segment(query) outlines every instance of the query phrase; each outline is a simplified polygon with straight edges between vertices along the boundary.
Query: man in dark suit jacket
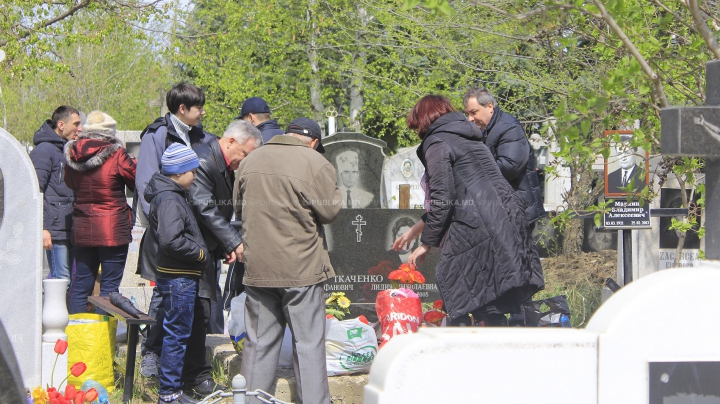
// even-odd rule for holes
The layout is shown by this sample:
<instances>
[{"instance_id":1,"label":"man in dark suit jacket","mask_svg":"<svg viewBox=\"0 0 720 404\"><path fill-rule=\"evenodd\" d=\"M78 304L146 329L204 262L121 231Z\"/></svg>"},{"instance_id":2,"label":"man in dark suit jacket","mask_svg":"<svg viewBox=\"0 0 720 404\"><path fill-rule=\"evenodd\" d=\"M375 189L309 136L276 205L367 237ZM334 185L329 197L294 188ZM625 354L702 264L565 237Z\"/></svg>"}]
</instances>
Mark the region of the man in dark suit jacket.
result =
<instances>
[{"instance_id":1,"label":"man in dark suit jacket","mask_svg":"<svg viewBox=\"0 0 720 404\"><path fill-rule=\"evenodd\" d=\"M216 333L223 333L222 305L214 301L218 296L217 278L220 259L226 258L229 263L240 261L242 237L238 231L229 224L234 211L232 201L235 171L245 156L263 144L261 132L248 121L235 121L229 125L222 138L205 143L195 149L199 162L195 180L189 192L191 204L204 239L210 252L209 266L202 274L199 286L199 291L195 306L200 308L196 309L195 316L202 319L193 322L192 343L204 344L205 331ZM187 393L196 397L208 395L218 388L212 380L193 374L205 370L204 369L185 369L183 378L197 384L188 386ZM203 296L211 296L210 300Z\"/></svg>"},{"instance_id":2,"label":"man in dark suit jacket","mask_svg":"<svg viewBox=\"0 0 720 404\"><path fill-rule=\"evenodd\" d=\"M620 193L625 194L628 192L621 189L629 185L633 181L635 191L641 191L646 185L646 176L644 171L637 161L637 155L638 147L621 149L616 147L616 156L619 162L620 168L608 174L607 185L607 193L612 194L616 194Z\"/></svg>"}]
</instances>

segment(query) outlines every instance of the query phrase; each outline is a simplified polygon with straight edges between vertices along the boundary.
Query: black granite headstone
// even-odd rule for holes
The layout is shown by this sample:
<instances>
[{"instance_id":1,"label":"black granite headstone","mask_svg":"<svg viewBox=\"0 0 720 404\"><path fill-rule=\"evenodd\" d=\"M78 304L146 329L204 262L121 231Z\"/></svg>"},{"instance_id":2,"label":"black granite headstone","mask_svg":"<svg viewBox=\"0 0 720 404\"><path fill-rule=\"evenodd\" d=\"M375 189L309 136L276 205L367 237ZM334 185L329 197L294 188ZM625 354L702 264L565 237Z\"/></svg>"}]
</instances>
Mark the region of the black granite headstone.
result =
<instances>
[{"instance_id":1,"label":"black granite headstone","mask_svg":"<svg viewBox=\"0 0 720 404\"><path fill-rule=\"evenodd\" d=\"M660 227L659 248L664 249L676 249L679 241L677 230L670 229L672 222L672 217L660 217ZM660 195L660 208L683 208L681 190L676 189L662 188ZM700 249L700 240L697 234L700 225L695 225L691 231L687 231L685 240L683 245L683 249ZM695 194L693 202L697 203L699 195ZM686 189L687 197L690 198L690 191ZM675 218L682 221L682 216Z\"/></svg>"},{"instance_id":2,"label":"black granite headstone","mask_svg":"<svg viewBox=\"0 0 720 404\"><path fill-rule=\"evenodd\" d=\"M388 278L389 273L399 267L419 244L419 238L414 242L409 250L398 252L390 250L394 240L409 229L423 214L425 210L351 209L342 209L338 220L325 228L331 262L337 275L325 284L325 290L327 294L334 292L344 292L353 303L375 303L378 292L391 288L391 282ZM414 290L423 301L431 302L440 298L435 279L435 268L439 259L439 251L434 248L426 258L424 263L417 268L425 277L426 283L406 286Z\"/></svg>"},{"instance_id":3,"label":"black granite headstone","mask_svg":"<svg viewBox=\"0 0 720 404\"><path fill-rule=\"evenodd\" d=\"M385 157L383 150L386 146L386 142L357 133L337 133L322 140L325 151L324 156L337 170L337 184L343 194L343 208L349 208L360 209L381 207L380 190L383 164Z\"/></svg>"},{"instance_id":4,"label":"black granite headstone","mask_svg":"<svg viewBox=\"0 0 720 404\"><path fill-rule=\"evenodd\" d=\"M720 386L717 382L720 371L720 362L706 361L708 362L649 362L649 404L720 404Z\"/></svg>"},{"instance_id":5,"label":"black granite headstone","mask_svg":"<svg viewBox=\"0 0 720 404\"><path fill-rule=\"evenodd\" d=\"M690 155L698 157L712 157L720 155L720 108L709 106L703 107L688 107L666 108L661 111L661 122L662 148L663 154L680 155Z\"/></svg>"}]
</instances>

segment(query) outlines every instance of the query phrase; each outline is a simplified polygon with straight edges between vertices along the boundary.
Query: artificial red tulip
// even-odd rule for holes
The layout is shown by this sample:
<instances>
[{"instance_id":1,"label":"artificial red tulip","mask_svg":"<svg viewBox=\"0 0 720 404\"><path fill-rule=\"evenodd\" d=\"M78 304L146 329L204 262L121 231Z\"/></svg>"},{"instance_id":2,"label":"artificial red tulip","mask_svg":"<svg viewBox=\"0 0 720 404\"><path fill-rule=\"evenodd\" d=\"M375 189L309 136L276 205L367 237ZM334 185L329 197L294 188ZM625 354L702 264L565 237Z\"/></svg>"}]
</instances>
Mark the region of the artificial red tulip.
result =
<instances>
[{"instance_id":1,"label":"artificial red tulip","mask_svg":"<svg viewBox=\"0 0 720 404\"><path fill-rule=\"evenodd\" d=\"M85 399L85 394L82 390L78 391L74 399L74 404L83 404L83 403Z\"/></svg>"},{"instance_id":2,"label":"artificial red tulip","mask_svg":"<svg viewBox=\"0 0 720 404\"><path fill-rule=\"evenodd\" d=\"M64 394L65 398L69 400L73 400L75 397L77 393L77 391L74 385L69 385L65 388L65 392Z\"/></svg>"},{"instance_id":3,"label":"artificial red tulip","mask_svg":"<svg viewBox=\"0 0 720 404\"><path fill-rule=\"evenodd\" d=\"M98 392L93 387L85 392L85 401L89 403L91 403L97 399L98 397Z\"/></svg>"},{"instance_id":4,"label":"artificial red tulip","mask_svg":"<svg viewBox=\"0 0 720 404\"><path fill-rule=\"evenodd\" d=\"M86 364L82 362L78 362L74 364L73 364L70 369L71 374L75 377L78 377L84 373L87 368Z\"/></svg>"},{"instance_id":5,"label":"artificial red tulip","mask_svg":"<svg viewBox=\"0 0 720 404\"><path fill-rule=\"evenodd\" d=\"M68 347L68 342L64 340L58 339L55 345L54 350L57 354L61 355L65 354L66 351Z\"/></svg>"}]
</instances>

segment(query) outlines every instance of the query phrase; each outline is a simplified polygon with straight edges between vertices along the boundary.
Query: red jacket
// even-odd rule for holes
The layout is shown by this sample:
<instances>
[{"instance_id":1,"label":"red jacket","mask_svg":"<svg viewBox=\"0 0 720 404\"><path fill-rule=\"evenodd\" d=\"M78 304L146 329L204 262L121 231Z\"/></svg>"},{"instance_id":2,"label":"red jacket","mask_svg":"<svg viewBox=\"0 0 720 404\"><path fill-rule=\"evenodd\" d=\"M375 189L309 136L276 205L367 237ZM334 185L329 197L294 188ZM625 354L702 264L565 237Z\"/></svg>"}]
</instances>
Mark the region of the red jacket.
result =
<instances>
[{"instance_id":1,"label":"red jacket","mask_svg":"<svg viewBox=\"0 0 720 404\"><path fill-rule=\"evenodd\" d=\"M75 192L75 200L73 206L73 225L71 239L72 245L83 247L116 246L131 243L132 212L127 202L125 191L126 186L132 190L135 186L136 162L129 156L119 140L114 137L94 133L89 136L81 136L77 140L68 142L65 148L65 158L67 166L65 172L65 181L68 187Z\"/></svg>"}]
</instances>

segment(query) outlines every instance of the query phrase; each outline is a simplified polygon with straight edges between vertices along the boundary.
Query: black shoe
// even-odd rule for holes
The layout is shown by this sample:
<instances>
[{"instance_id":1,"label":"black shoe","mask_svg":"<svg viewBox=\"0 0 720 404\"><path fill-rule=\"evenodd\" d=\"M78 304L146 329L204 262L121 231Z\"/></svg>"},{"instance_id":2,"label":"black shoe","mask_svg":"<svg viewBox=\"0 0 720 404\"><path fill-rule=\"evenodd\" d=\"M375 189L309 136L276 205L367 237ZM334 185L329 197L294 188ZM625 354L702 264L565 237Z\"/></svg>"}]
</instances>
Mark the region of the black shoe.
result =
<instances>
[{"instance_id":1,"label":"black shoe","mask_svg":"<svg viewBox=\"0 0 720 404\"><path fill-rule=\"evenodd\" d=\"M212 379L208 379L200 383L185 389L184 392L190 396L197 399L201 399L211 394L216 391L221 390L228 390L227 386L223 386L216 383Z\"/></svg>"},{"instance_id":2,"label":"black shoe","mask_svg":"<svg viewBox=\"0 0 720 404\"><path fill-rule=\"evenodd\" d=\"M172 401L166 402L159 398L158 400L158 404L193 404L198 403L198 401L181 392L180 396L174 400Z\"/></svg>"}]
</instances>

